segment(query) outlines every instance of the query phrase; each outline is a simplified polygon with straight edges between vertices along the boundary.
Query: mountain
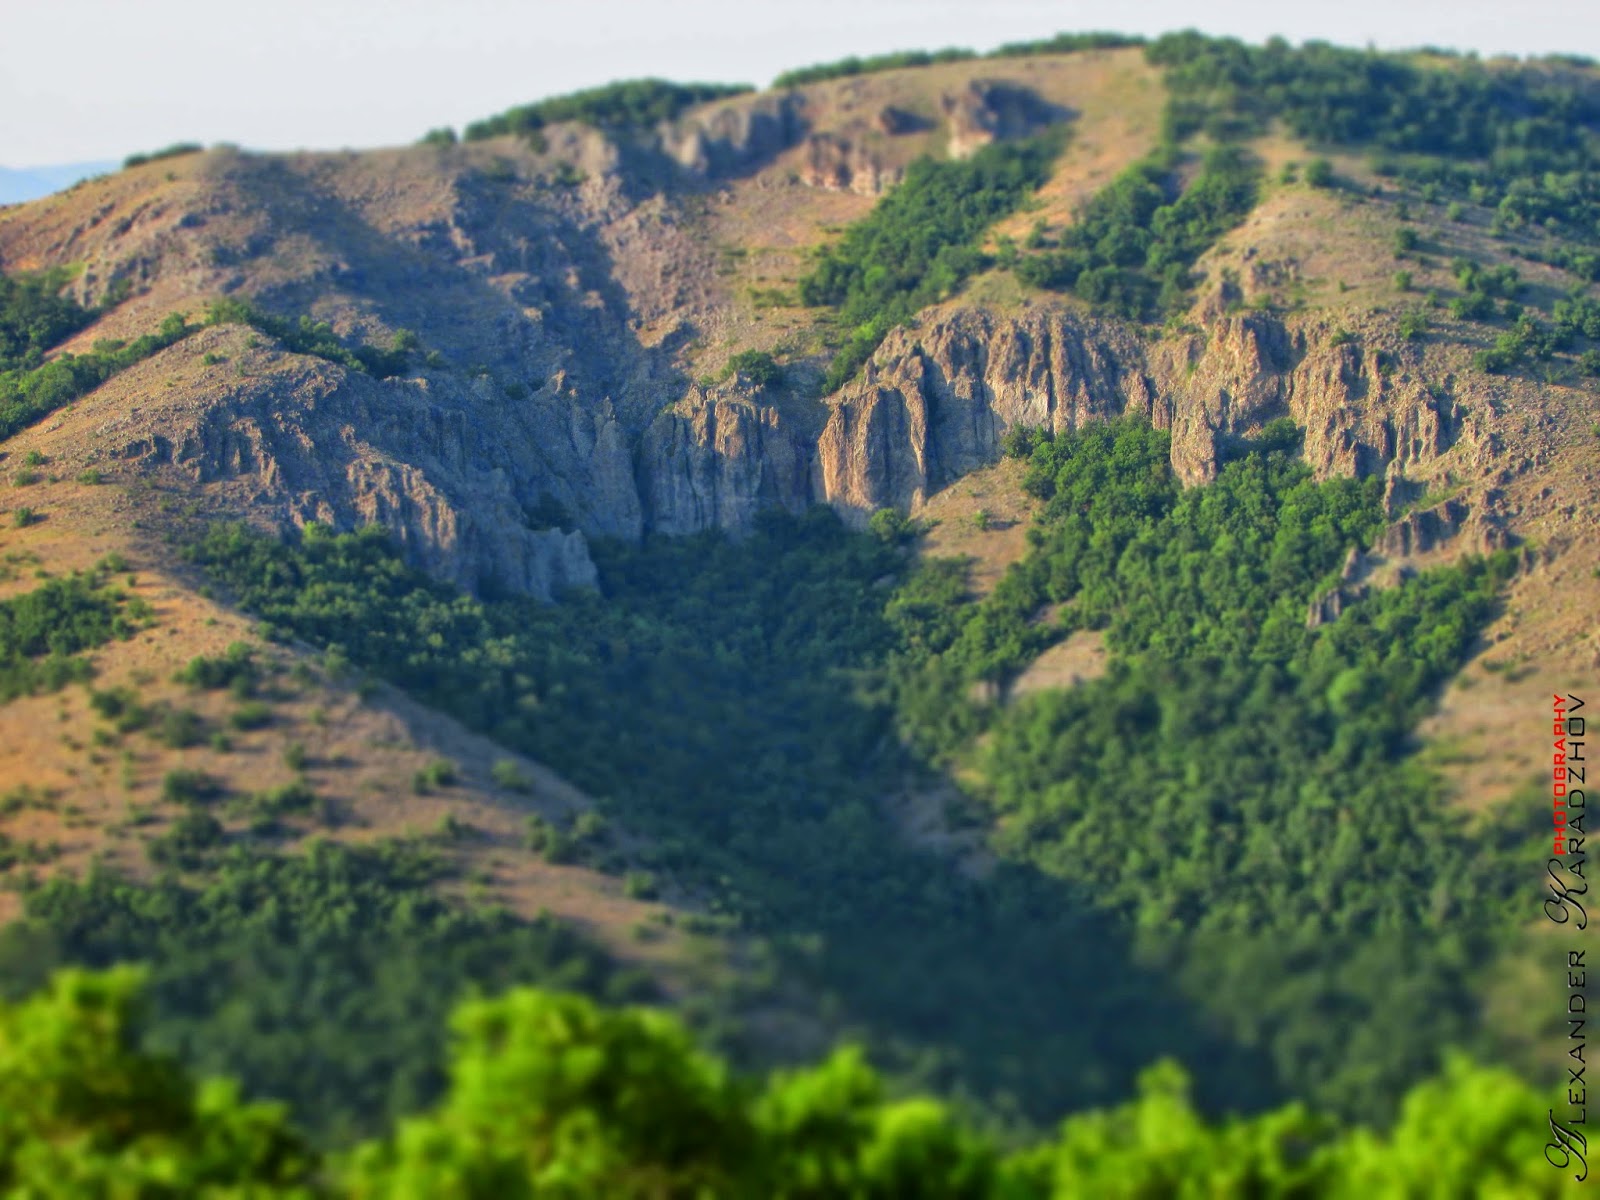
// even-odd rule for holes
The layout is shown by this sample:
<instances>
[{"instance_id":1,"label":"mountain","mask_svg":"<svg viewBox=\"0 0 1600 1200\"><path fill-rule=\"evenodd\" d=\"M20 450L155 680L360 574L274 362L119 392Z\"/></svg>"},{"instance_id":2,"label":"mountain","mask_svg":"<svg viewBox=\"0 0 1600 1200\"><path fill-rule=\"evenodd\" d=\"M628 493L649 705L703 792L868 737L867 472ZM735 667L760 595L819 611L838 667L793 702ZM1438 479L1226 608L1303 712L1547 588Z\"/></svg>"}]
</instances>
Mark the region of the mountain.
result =
<instances>
[{"instance_id":1,"label":"mountain","mask_svg":"<svg viewBox=\"0 0 1600 1200\"><path fill-rule=\"evenodd\" d=\"M118 164L112 162L88 162L34 167L21 169L0 167L0 204L12 204L36 199L61 190L83 180L115 170Z\"/></svg>"},{"instance_id":2,"label":"mountain","mask_svg":"<svg viewBox=\"0 0 1600 1200\"><path fill-rule=\"evenodd\" d=\"M183 148L0 213L0 437L13 487L0 540L0 862L18 890L0 896L0 958L20 995L63 966L153 962L147 1044L281 1100L331 1147L374 1136L442 1095L445 1014L464 989L535 983L668 1006L741 1068L793 1063L853 1039L893 1078L1035 1134L1065 1113L1133 1102L1152 1062L1180 1061L1208 1118L1306 1102L1345 1121L1392 1127L1396 1155L1434 1135L1394 1122L1406 1095L1435 1095L1457 1051L1494 1065L1484 1093L1532 1122L1561 1064L1564 943L1525 888L1547 860L1550 697L1582 697L1600 663L1595 480L1600 334L1593 155L1600 132L1600 74L1593 65L1087 35L974 54L906 55L799 70L766 91L642 81L532 105L398 149L275 155ZM1524 1184L1503 1127L1485 1125L1461 1169ZM1333 1149L1312 1195L1356 1185Z\"/></svg>"}]
</instances>

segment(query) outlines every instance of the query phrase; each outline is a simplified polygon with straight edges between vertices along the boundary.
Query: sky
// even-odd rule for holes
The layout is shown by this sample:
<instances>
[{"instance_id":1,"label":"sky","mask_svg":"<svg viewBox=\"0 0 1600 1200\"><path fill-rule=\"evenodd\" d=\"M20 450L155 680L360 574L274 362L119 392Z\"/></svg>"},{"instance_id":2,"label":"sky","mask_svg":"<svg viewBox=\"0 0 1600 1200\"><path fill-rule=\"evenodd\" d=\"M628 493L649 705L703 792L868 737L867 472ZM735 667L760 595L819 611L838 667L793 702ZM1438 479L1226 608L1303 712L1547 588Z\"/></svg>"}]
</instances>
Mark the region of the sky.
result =
<instances>
[{"instance_id":1,"label":"sky","mask_svg":"<svg viewBox=\"0 0 1600 1200\"><path fill-rule=\"evenodd\" d=\"M766 84L782 69L848 56L955 45L983 51L1001 43L1095 29L1151 35L1191 27L1259 42L1272 35L1392 48L1432 45L1492 53L1600 55L1600 5L1571 0L1348 0L1334 4L1273 0L1122 0L1117 4L1054 0L308 0L0 0L0 113L0 165L12 167L108 160L182 141L231 142L253 149L350 148L409 143L434 126L455 126L545 96L637 76Z\"/></svg>"}]
</instances>

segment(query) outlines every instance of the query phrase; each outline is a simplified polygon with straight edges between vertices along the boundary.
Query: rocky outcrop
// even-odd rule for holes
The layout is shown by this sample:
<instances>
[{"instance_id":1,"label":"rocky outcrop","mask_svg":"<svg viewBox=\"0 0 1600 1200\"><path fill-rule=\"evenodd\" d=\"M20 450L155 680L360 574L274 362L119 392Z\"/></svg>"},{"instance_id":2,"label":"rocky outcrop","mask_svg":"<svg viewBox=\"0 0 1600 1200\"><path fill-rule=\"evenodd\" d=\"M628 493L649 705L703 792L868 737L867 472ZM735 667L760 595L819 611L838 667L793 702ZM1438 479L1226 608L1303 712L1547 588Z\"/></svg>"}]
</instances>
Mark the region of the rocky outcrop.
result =
<instances>
[{"instance_id":1,"label":"rocky outcrop","mask_svg":"<svg viewBox=\"0 0 1600 1200\"><path fill-rule=\"evenodd\" d=\"M943 94L940 103L949 127L949 152L954 157L964 157L995 141L1027 136L1064 117L1065 113L1045 101L1030 89L1010 81L970 80L963 88Z\"/></svg>"},{"instance_id":2,"label":"rocky outcrop","mask_svg":"<svg viewBox=\"0 0 1600 1200\"><path fill-rule=\"evenodd\" d=\"M1339 582L1325 594L1314 599L1309 606L1306 624L1308 629L1314 629L1336 620L1346 607L1365 598L1369 589L1361 582L1369 567L1368 559L1357 546L1351 546L1342 567Z\"/></svg>"},{"instance_id":3,"label":"rocky outcrop","mask_svg":"<svg viewBox=\"0 0 1600 1200\"><path fill-rule=\"evenodd\" d=\"M800 171L800 181L808 186L837 191L846 191L864 195L878 195L900 180L904 173L898 168L885 165L879 156L863 145L841 135L830 133L819 133L806 138L805 155Z\"/></svg>"},{"instance_id":4,"label":"rocky outcrop","mask_svg":"<svg viewBox=\"0 0 1600 1200\"><path fill-rule=\"evenodd\" d=\"M142 388L142 399L93 431L101 453L151 469L178 469L228 506L267 524L299 527L316 520L344 530L374 523L387 527L413 564L473 591L489 586L550 598L569 588L593 586L596 576L582 531L637 537L642 525L628 443L612 414L493 395L487 381L458 389L355 375L318 360L287 357L243 381L208 390L205 403L176 398L168 402L160 388ZM574 517L568 528L541 528L534 515L548 496ZM162 357L147 363L152 372L173 365ZM210 345L223 340L219 331L205 336ZM193 352L180 343L167 356Z\"/></svg>"},{"instance_id":5,"label":"rocky outcrop","mask_svg":"<svg viewBox=\"0 0 1600 1200\"><path fill-rule=\"evenodd\" d=\"M800 512L812 501L809 470L812 445L785 427L776 408L757 405L739 394L695 387L685 399L655 419L643 436L638 458L639 488L650 530L672 536L717 528L737 533L750 529L759 511L772 507Z\"/></svg>"},{"instance_id":6,"label":"rocky outcrop","mask_svg":"<svg viewBox=\"0 0 1600 1200\"><path fill-rule=\"evenodd\" d=\"M1025 426L1064 430L1134 409L1165 427L1169 417L1141 370L1141 356L1133 337L1115 327L1079 322L1058 311L1041 311L1011 320L968 309L918 328L892 332L861 376L834 398L832 410L819 442L817 479L824 498L858 520L880 507L914 507L940 486L998 457L1002 435L1010 428Z\"/></svg>"},{"instance_id":7,"label":"rocky outcrop","mask_svg":"<svg viewBox=\"0 0 1600 1200\"><path fill-rule=\"evenodd\" d=\"M1264 313L1217 314L1205 332L1147 347L1121 326L1084 318L1052 306L1004 318L975 310L957 310L890 334L858 379L830 400L831 412L818 446L817 479L823 496L857 519L881 506L914 507L942 485L998 457L1003 434L1019 425L1065 431L1089 421L1135 412L1171 433L1174 471L1189 485L1212 479L1234 443L1277 417L1290 417L1305 430L1304 456L1318 475L1384 476L1395 495L1402 472L1435 459L1449 449L1464 426L1456 402L1329 331L1290 327Z\"/></svg>"},{"instance_id":8,"label":"rocky outcrop","mask_svg":"<svg viewBox=\"0 0 1600 1200\"><path fill-rule=\"evenodd\" d=\"M1122 325L1085 318L1064 307L1038 306L1009 316L967 308L934 314L890 334L858 378L828 400L820 434L812 434L740 376L716 387L695 386L653 416L625 416L604 397L583 399L561 371L531 394L515 394L487 378L440 377L379 381L315 359L246 350L243 331L208 331L150 362L154 374L169 356L195 362L212 346L242 359L243 379L217 371L200 386L171 393L146 385L141 405L98 431L102 446L124 458L179 469L239 501L239 507L287 524L386 525L417 565L471 589L489 585L547 596L594 582L584 538L748 530L764 508L798 511L820 500L858 523L882 506L914 510L938 489L998 458L1005 433L1023 426L1063 432L1132 412L1171 432L1173 466L1188 483L1212 478L1234 443L1276 417L1289 416L1306 429L1305 455L1319 474L1383 475L1390 503L1404 507L1403 471L1445 452L1460 424L1454 401L1378 364L1354 342L1323 339L1258 313L1219 316L1205 334L1148 346ZM1506 544L1503 522L1484 506L1453 500L1399 520L1374 551L1390 559L1423 552L1466 533L1475 549ZM1322 598L1320 619L1332 619L1342 600Z\"/></svg>"},{"instance_id":9,"label":"rocky outcrop","mask_svg":"<svg viewBox=\"0 0 1600 1200\"><path fill-rule=\"evenodd\" d=\"M662 150L683 167L701 175L716 177L740 174L757 168L800 141L805 129L803 95L794 91L738 99L696 110L680 121L664 124L657 133Z\"/></svg>"}]
</instances>

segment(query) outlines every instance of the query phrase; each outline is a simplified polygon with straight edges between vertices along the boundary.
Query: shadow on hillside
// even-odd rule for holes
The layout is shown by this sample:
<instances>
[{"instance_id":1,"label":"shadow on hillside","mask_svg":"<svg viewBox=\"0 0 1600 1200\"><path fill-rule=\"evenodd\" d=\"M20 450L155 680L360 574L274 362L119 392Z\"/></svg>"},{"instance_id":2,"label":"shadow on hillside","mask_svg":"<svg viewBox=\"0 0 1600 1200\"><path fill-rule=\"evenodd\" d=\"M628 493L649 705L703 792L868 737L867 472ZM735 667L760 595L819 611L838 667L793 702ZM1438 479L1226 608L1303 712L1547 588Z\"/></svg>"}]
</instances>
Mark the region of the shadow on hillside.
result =
<instances>
[{"instance_id":1,"label":"shadow on hillside","mask_svg":"<svg viewBox=\"0 0 1600 1200\"><path fill-rule=\"evenodd\" d=\"M638 411L653 413L661 395L679 395L687 383L671 363L672 345L644 348L631 328L633 314L627 293L614 276L610 252L593 229L567 214L554 191L542 201L534 183L469 170L453 180L457 198L448 228L436 222L385 233L356 207L285 157L250 158L241 169L240 185L249 208L267 214L272 226L311 239L309 261L297 262L306 252L280 241L274 250L304 273L270 287L260 297L268 307L288 315L333 313L359 327L375 318L390 328L418 330L425 350L438 350L447 368L489 374L503 384L522 384L537 392L553 378L560 378L564 403L612 400L622 409L630 397L642 397Z\"/></svg>"}]
</instances>

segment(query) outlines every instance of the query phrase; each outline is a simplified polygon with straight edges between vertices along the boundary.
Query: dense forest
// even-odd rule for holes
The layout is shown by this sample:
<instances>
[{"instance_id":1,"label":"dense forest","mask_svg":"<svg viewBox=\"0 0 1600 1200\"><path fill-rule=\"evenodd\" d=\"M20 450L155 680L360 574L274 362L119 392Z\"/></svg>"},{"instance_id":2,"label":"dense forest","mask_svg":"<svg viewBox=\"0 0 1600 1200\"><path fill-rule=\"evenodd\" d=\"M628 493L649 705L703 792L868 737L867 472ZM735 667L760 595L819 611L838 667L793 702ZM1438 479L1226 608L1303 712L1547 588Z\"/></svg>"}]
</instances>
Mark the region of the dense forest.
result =
<instances>
[{"instance_id":1,"label":"dense forest","mask_svg":"<svg viewBox=\"0 0 1600 1200\"><path fill-rule=\"evenodd\" d=\"M0 1008L0 1187L18 1195L154 1195L555 1197L866 1197L990 1198L1216 1196L1356 1198L1373 1194L1554 1197L1578 1192L1540 1159L1542 1101L1514 1076L1453 1061L1448 1074L1409 1095L1402 1120L1386 1134L1336 1124L1296 1106L1213 1124L1194 1111L1182 1072L1166 1063L1142 1075L1137 1096L1112 1110L1075 1115L1052 1136L1020 1149L1001 1147L928 1097L893 1098L856 1051L845 1047L820 1064L755 1080L700 1050L675 1019L655 1011L603 1009L578 996L522 989L462 1006L453 1016L449 1090L439 1103L343 1153L323 1154L273 1105L244 1100L230 1080L193 1081L174 1060L139 1047L139 975L127 970L105 974L63 973L46 992Z\"/></svg>"}]
</instances>

